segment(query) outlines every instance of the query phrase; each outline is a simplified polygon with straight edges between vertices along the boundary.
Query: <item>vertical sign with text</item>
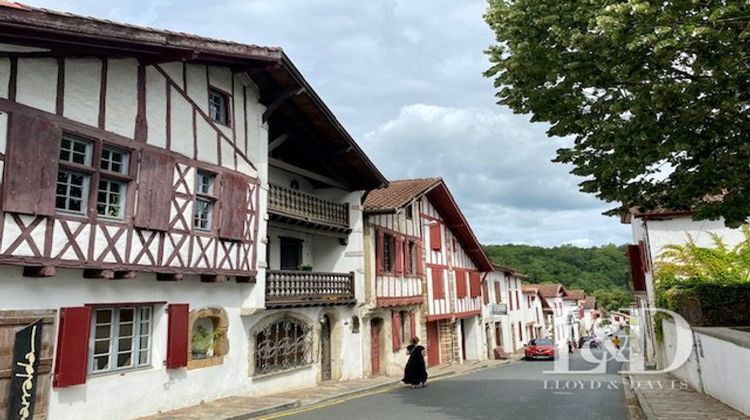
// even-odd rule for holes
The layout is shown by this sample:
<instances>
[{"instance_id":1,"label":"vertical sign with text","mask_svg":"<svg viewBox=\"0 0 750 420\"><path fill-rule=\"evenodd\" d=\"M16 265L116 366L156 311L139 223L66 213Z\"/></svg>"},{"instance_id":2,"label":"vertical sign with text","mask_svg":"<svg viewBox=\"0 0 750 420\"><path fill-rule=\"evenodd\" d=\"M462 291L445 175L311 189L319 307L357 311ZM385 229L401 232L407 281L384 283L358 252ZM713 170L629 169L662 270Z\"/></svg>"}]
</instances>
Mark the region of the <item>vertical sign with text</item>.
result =
<instances>
[{"instance_id":1,"label":"vertical sign with text","mask_svg":"<svg viewBox=\"0 0 750 420\"><path fill-rule=\"evenodd\" d=\"M23 420L33 418L34 403L37 385L37 373L39 366L42 337L42 320L40 319L15 333L10 390L10 401L8 415L8 420Z\"/></svg>"}]
</instances>

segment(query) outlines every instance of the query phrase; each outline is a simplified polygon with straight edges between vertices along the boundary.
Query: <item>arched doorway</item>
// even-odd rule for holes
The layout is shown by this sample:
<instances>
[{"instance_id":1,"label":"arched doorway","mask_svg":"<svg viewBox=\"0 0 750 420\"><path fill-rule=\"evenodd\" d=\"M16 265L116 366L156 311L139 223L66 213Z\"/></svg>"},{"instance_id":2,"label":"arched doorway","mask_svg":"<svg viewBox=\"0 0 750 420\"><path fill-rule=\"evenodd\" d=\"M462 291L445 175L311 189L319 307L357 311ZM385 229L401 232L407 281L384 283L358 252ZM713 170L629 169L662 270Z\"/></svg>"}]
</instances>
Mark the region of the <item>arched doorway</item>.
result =
<instances>
[{"instance_id":1,"label":"arched doorway","mask_svg":"<svg viewBox=\"0 0 750 420\"><path fill-rule=\"evenodd\" d=\"M383 322L383 320L379 318L375 318L370 321L371 343L370 355L371 359L371 372L372 376L377 376L381 374L380 355L380 339Z\"/></svg>"},{"instance_id":2,"label":"arched doorway","mask_svg":"<svg viewBox=\"0 0 750 420\"><path fill-rule=\"evenodd\" d=\"M321 381L326 381L331 380L331 329L331 322L328 315L324 315L321 327Z\"/></svg>"}]
</instances>

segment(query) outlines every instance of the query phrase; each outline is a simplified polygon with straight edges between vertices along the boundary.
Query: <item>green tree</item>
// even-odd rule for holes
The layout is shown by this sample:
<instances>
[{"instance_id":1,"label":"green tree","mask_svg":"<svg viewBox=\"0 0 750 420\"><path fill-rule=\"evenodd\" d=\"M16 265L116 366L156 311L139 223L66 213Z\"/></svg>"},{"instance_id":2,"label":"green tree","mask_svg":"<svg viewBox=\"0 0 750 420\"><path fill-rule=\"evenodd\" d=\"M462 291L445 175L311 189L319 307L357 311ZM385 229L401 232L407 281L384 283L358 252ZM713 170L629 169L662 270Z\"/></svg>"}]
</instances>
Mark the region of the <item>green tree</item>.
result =
<instances>
[{"instance_id":1,"label":"green tree","mask_svg":"<svg viewBox=\"0 0 750 420\"><path fill-rule=\"evenodd\" d=\"M496 34L497 42L487 50L492 65L485 75L494 78L499 101L517 113L532 114L532 121L549 122L549 136L574 136L573 146L558 150L556 161L575 165L572 173L586 178L579 188L608 202L621 204L606 214L620 214L635 206L643 210L658 208L696 211L697 219L724 217L729 226L738 226L750 217L750 142L746 141L750 132L750 4L747 0L703 1L588 0L582 1L538 0L490 0L485 19ZM722 194L722 200L705 199Z\"/></svg>"},{"instance_id":2,"label":"green tree","mask_svg":"<svg viewBox=\"0 0 750 420\"><path fill-rule=\"evenodd\" d=\"M599 308L609 311L617 310L621 308L628 308L634 299L632 293L627 290L622 289L618 290L612 290L609 289L605 290L596 290L593 294L597 299L597 304Z\"/></svg>"}]
</instances>

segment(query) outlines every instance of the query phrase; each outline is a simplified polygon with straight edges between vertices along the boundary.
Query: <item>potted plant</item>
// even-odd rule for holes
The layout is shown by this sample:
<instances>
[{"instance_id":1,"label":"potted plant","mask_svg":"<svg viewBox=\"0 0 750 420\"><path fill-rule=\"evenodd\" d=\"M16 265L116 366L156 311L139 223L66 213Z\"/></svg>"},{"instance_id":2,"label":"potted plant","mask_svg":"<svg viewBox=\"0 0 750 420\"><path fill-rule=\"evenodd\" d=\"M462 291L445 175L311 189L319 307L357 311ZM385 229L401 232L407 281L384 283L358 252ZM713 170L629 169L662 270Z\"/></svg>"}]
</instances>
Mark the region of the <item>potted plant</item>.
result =
<instances>
[{"instance_id":1,"label":"potted plant","mask_svg":"<svg viewBox=\"0 0 750 420\"><path fill-rule=\"evenodd\" d=\"M191 339L191 350L194 359L204 359L213 355L213 347L215 338L215 334L210 333L204 326L198 326Z\"/></svg>"},{"instance_id":2,"label":"potted plant","mask_svg":"<svg viewBox=\"0 0 750 420\"><path fill-rule=\"evenodd\" d=\"M300 268L302 272L303 271L311 272L313 268L311 265L306 265L308 264L304 265L303 264Z\"/></svg>"}]
</instances>

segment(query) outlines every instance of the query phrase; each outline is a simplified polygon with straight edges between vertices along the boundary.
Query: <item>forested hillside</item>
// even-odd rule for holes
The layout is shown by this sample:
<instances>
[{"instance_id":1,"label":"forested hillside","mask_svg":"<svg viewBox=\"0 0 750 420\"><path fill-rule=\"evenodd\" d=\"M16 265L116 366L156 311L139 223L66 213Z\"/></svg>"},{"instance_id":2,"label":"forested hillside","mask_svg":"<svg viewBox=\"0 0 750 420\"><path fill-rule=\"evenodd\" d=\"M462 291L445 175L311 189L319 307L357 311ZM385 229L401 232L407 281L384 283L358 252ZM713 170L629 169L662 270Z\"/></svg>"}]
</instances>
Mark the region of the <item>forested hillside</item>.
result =
<instances>
[{"instance_id":1,"label":"forested hillside","mask_svg":"<svg viewBox=\"0 0 750 420\"><path fill-rule=\"evenodd\" d=\"M628 285L629 277L628 264L625 254L626 250L625 246L606 245L599 247L583 248L567 245L551 248L545 248L536 246L507 244L485 246L485 250L492 261L499 264L510 266L529 276L528 283L562 283L566 288L583 289L588 293L596 295L600 305L609 309L628 304L632 298Z\"/></svg>"}]
</instances>

